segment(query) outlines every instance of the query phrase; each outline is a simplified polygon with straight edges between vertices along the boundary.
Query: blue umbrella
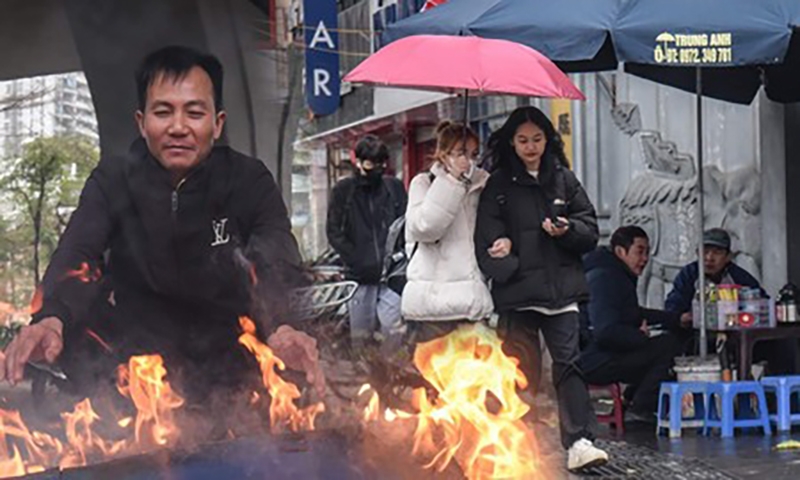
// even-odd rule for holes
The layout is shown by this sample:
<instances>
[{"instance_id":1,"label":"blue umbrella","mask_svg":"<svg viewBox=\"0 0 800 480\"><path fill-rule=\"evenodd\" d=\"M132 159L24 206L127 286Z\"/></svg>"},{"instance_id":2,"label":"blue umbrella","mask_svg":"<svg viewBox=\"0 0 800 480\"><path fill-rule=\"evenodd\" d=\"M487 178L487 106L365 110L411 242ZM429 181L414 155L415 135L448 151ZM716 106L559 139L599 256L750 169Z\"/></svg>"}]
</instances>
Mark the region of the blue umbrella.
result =
<instances>
[{"instance_id":1,"label":"blue umbrella","mask_svg":"<svg viewBox=\"0 0 800 480\"><path fill-rule=\"evenodd\" d=\"M612 35L618 58L625 63L626 71L657 82L677 87L687 91L696 91L697 67L703 68L703 95L737 103L750 104L763 82L768 96L774 100L786 102L800 100L800 90L793 85L800 62L800 39L793 39L793 25L800 25L800 3L795 0L677 0L664 1L643 0L627 0L614 24Z\"/></svg>"},{"instance_id":2,"label":"blue umbrella","mask_svg":"<svg viewBox=\"0 0 800 480\"><path fill-rule=\"evenodd\" d=\"M415 15L391 25L383 32L381 40L386 43L411 35L471 35L515 41L538 50L567 72L614 70L621 61L629 73L688 91L695 91L696 66L713 67L704 70L704 95L737 103L749 104L763 84L770 99L782 102L800 101L800 89L794 87L800 71L800 35L792 36L794 27L800 27L800 0L450 0L444 4L424 13ZM668 36L683 35L679 41L688 45L699 42L695 35L708 34L706 47L675 47L678 40L670 41ZM725 33L730 33L731 46L726 45ZM657 63L656 50L659 46L662 50ZM655 39L664 32L661 42Z\"/></svg>"},{"instance_id":3,"label":"blue umbrella","mask_svg":"<svg viewBox=\"0 0 800 480\"><path fill-rule=\"evenodd\" d=\"M469 35L514 41L538 50L567 72L611 70L617 68L618 63L611 43L610 32L623 0L450 0L429 11L407 18L389 26L382 35L382 42L386 43L412 35Z\"/></svg>"}]
</instances>

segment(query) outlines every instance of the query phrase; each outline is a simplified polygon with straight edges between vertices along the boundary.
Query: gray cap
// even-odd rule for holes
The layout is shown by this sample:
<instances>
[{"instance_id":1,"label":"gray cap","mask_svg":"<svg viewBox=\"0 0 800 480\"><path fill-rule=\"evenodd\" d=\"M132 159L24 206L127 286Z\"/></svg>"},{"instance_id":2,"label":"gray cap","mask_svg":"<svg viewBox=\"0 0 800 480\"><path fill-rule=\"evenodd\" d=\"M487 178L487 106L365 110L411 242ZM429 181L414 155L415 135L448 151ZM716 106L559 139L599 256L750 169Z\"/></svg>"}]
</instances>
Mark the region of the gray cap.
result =
<instances>
[{"instance_id":1,"label":"gray cap","mask_svg":"<svg viewBox=\"0 0 800 480\"><path fill-rule=\"evenodd\" d=\"M724 229L718 228L714 228L704 232L703 239L704 246L709 246L721 248L730 251L731 249L731 239L729 234Z\"/></svg>"}]
</instances>

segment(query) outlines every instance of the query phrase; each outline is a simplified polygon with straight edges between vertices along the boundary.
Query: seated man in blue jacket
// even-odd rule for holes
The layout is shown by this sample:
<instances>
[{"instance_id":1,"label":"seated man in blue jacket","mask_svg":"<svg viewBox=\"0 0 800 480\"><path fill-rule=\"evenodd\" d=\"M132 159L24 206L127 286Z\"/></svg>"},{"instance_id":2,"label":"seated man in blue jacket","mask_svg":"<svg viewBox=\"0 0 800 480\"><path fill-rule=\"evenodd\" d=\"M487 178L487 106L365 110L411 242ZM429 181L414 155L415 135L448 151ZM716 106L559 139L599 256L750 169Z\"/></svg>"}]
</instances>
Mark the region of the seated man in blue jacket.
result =
<instances>
[{"instance_id":1,"label":"seated man in blue jacket","mask_svg":"<svg viewBox=\"0 0 800 480\"><path fill-rule=\"evenodd\" d=\"M731 236L722 228L713 228L704 233L704 262L706 281L715 284L734 284L752 288L760 288L763 297L767 296L756 278L733 262L733 254L731 248ZM753 350L754 362L767 361L769 374L780 375L797 373L797 343L791 339L782 339L756 343ZM672 290L669 294L665 303L665 310L682 315L682 318L691 318L692 304L698 284L699 271L698 262L695 261L682 269L674 280ZM694 353L696 349L690 342L685 349L686 353Z\"/></svg>"},{"instance_id":2,"label":"seated man in blue jacket","mask_svg":"<svg viewBox=\"0 0 800 480\"><path fill-rule=\"evenodd\" d=\"M675 356L678 351L678 341L669 331L679 330L681 326L680 315L640 307L637 295L637 281L649 261L649 240L645 231L635 226L624 226L613 232L610 248L602 247L584 257L584 265L590 292L590 300L588 304L588 319L591 332L589 342L582 355L580 364L587 383L602 385L617 382L630 384L634 392L631 404L626 415L629 420L655 421L654 413L657 407L658 391L661 382L669 380ZM660 335L650 334L653 326L664 332Z\"/></svg>"},{"instance_id":3,"label":"seated man in blue jacket","mask_svg":"<svg viewBox=\"0 0 800 480\"><path fill-rule=\"evenodd\" d=\"M714 228L705 232L703 236L704 248L704 259L705 275L708 282L716 284L734 284L752 288L761 288L759 282L748 272L734 263L731 248L731 238L726 230L719 228ZM683 315L691 314L693 301L698 283L699 271L698 261L696 261L684 267L678 274L673 283L673 287L665 303L665 310ZM767 295L762 289L762 295Z\"/></svg>"}]
</instances>

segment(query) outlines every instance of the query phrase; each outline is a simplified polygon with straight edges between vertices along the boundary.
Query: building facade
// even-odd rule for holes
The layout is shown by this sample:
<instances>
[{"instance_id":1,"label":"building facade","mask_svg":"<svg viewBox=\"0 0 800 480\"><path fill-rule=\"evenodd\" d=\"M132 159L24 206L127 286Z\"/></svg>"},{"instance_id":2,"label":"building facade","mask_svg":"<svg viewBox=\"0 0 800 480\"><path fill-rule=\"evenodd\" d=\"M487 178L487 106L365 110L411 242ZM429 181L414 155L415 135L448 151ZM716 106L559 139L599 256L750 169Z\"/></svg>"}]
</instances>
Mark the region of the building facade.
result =
<instances>
[{"instance_id":1,"label":"building facade","mask_svg":"<svg viewBox=\"0 0 800 480\"><path fill-rule=\"evenodd\" d=\"M86 137L95 145L99 145L98 125L90 90L85 77L80 71L70 73L24 78L0 82L0 159L13 158L21 156L22 146L33 138L66 135L80 135Z\"/></svg>"}]
</instances>

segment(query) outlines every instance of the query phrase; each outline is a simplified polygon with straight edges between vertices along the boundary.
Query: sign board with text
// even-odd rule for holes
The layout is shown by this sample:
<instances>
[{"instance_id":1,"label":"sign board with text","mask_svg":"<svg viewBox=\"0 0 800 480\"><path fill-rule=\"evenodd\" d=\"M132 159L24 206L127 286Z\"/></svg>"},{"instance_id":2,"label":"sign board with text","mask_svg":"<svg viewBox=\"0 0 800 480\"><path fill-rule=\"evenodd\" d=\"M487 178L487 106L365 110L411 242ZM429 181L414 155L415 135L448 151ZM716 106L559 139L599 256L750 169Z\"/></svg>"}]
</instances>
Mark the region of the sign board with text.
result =
<instances>
[{"instance_id":1,"label":"sign board with text","mask_svg":"<svg viewBox=\"0 0 800 480\"><path fill-rule=\"evenodd\" d=\"M337 15L338 15L336 0L304 0L303 8L305 51L305 83L306 99L308 106L313 113L320 116L332 114L338 109L340 102L339 43Z\"/></svg>"}]
</instances>

